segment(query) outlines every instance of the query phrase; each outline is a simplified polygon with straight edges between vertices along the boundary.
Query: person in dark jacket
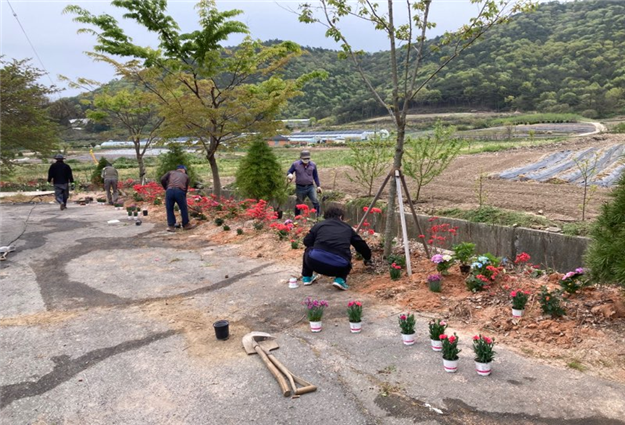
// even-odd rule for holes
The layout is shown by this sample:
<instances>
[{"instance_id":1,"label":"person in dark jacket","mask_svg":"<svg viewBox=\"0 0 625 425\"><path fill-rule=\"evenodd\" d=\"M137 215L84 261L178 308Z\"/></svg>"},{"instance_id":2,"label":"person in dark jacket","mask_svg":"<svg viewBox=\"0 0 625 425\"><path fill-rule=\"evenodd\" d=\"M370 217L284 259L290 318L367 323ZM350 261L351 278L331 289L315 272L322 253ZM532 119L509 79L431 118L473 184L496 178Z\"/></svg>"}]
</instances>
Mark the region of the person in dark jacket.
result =
<instances>
[{"instance_id":1,"label":"person in dark jacket","mask_svg":"<svg viewBox=\"0 0 625 425\"><path fill-rule=\"evenodd\" d=\"M166 191L165 195L167 218L168 226L167 231L171 232L175 232L176 218L174 211L174 205L177 204L181 213L183 230L188 230L192 229L196 226L189 223L188 209L186 197L189 185L189 178L186 173L187 169L184 165L179 165L176 170L170 171L161 177L161 184Z\"/></svg>"},{"instance_id":2,"label":"person in dark jacket","mask_svg":"<svg viewBox=\"0 0 625 425\"><path fill-rule=\"evenodd\" d=\"M57 161L49 167L47 183L53 183L55 192L55 199L60 205L60 210L65 210L67 207L67 201L69 197L70 185L74 182L72 170L70 166L64 162L64 157L62 154L58 154L53 158Z\"/></svg>"},{"instance_id":3,"label":"person in dark jacket","mask_svg":"<svg viewBox=\"0 0 625 425\"><path fill-rule=\"evenodd\" d=\"M325 220L313 226L303 241L306 248L303 259L302 277L304 285L310 285L318 276L313 274L313 272L325 275L336 276L332 285L342 290L348 290L346 279L352 267L350 245L354 247L363 257L366 265L371 265L371 251L367 244L348 223L343 222L344 212L341 208L333 206L327 209L324 214Z\"/></svg>"}]
</instances>

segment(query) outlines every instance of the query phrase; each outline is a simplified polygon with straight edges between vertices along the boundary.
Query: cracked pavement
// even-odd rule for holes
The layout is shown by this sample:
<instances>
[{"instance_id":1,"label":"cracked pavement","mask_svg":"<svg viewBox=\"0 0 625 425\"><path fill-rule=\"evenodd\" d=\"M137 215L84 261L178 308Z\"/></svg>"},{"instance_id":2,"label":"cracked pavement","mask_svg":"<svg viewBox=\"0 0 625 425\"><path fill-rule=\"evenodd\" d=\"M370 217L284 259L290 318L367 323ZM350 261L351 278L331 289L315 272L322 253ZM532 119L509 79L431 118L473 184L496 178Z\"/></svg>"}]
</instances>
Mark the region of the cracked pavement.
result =
<instances>
[{"instance_id":1,"label":"cracked pavement","mask_svg":"<svg viewBox=\"0 0 625 425\"><path fill-rule=\"evenodd\" d=\"M625 424L625 385L597 378L574 370L563 370L523 358L499 346L493 374L486 378L476 375L466 337L458 374L445 374L439 354L432 352L426 337L426 318L417 318L418 343L411 347L403 347L396 325L397 308L364 298L365 316L362 335L350 334L344 308L354 293L337 291L325 282L290 290L287 286L288 276L299 271L289 264L237 256L234 246L218 246L193 232L166 233L164 223L153 223L149 216L140 227L125 220L125 212L98 205L74 206L63 212L54 205L1 205L0 245L6 245L23 232L15 244L17 249L0 266L0 424L42 423L207 424L273 423L382 424ZM257 356L247 356L241 346L241 337L251 330L271 332L281 347L273 354L293 372L318 386L318 391L295 398L282 398L278 385ZM327 299L330 305L324 317L324 330L319 334L310 334L301 302L306 296ZM221 319L230 320L230 339L217 341L211 323ZM119 224L106 223L119 218Z\"/></svg>"}]
</instances>

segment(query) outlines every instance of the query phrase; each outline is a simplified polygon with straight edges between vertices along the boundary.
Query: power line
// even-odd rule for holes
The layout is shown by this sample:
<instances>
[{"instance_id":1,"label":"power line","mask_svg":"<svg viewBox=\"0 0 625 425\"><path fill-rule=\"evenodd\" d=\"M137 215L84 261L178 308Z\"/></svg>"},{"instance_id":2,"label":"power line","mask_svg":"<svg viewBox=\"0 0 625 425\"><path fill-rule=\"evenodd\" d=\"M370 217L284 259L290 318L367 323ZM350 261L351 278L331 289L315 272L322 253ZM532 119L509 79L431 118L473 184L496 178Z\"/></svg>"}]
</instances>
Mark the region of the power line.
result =
<instances>
[{"instance_id":1,"label":"power line","mask_svg":"<svg viewBox=\"0 0 625 425\"><path fill-rule=\"evenodd\" d=\"M33 44L27 34L9 0L7 0L7 2L14 16L26 38L33 51L39 62L46 74L46 75L50 81L51 84L54 85L54 83L50 76L50 75L37 52Z\"/></svg>"}]
</instances>

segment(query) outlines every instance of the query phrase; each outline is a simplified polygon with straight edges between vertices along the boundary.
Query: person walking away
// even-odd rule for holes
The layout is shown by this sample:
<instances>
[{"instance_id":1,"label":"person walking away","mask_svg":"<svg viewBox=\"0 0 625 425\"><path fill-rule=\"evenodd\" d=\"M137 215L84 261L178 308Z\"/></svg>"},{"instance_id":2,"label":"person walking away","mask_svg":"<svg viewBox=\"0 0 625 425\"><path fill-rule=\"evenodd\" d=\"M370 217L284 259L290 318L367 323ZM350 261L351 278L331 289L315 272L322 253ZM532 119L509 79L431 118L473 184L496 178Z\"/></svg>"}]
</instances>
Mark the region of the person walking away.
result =
<instances>
[{"instance_id":1,"label":"person walking away","mask_svg":"<svg viewBox=\"0 0 625 425\"><path fill-rule=\"evenodd\" d=\"M101 176L103 180L104 184L104 189L106 193L107 201L109 205L113 205L117 203L119 194L118 193L118 172L111 164L107 162L107 164L102 170Z\"/></svg>"},{"instance_id":2,"label":"person walking away","mask_svg":"<svg viewBox=\"0 0 625 425\"><path fill-rule=\"evenodd\" d=\"M68 164L64 163L64 157L62 154L58 154L53 157L57 161L49 167L47 183L54 183L55 199L60 205L60 210L65 210L67 207L67 201L69 197L70 185L74 183L73 173L71 168Z\"/></svg>"},{"instance_id":3,"label":"person walking away","mask_svg":"<svg viewBox=\"0 0 625 425\"><path fill-rule=\"evenodd\" d=\"M335 277L332 284L337 288L343 290L349 289L346 281L352 267L350 245L354 247L363 257L365 265L371 265L371 251L368 245L355 231L351 226L343 221L344 210L338 207L330 206L324 213L325 220L313 226L302 242L306 247L303 258L302 276L304 285L310 285L319 277L313 273L317 273Z\"/></svg>"},{"instance_id":4,"label":"person walking away","mask_svg":"<svg viewBox=\"0 0 625 425\"><path fill-rule=\"evenodd\" d=\"M165 198L166 202L167 222L168 226L166 231L175 232L176 218L174 211L174 205L178 204L182 219L182 227L185 231L192 229L196 226L189 223L188 209L186 197L188 190L189 182L189 178L186 173L187 169L184 165L179 165L176 170L170 171L161 177L161 184L166 191Z\"/></svg>"},{"instance_id":5,"label":"person walking away","mask_svg":"<svg viewBox=\"0 0 625 425\"><path fill-rule=\"evenodd\" d=\"M316 193L322 193L319 180L317 168L316 164L310 160L311 156L310 151L304 149L300 154L300 160L293 162L287 173L287 177L290 183L295 176L296 188L296 195L297 201L296 205L303 204L308 196L317 212L318 217L320 213L320 205ZM295 207L295 216L300 214L299 208Z\"/></svg>"}]
</instances>

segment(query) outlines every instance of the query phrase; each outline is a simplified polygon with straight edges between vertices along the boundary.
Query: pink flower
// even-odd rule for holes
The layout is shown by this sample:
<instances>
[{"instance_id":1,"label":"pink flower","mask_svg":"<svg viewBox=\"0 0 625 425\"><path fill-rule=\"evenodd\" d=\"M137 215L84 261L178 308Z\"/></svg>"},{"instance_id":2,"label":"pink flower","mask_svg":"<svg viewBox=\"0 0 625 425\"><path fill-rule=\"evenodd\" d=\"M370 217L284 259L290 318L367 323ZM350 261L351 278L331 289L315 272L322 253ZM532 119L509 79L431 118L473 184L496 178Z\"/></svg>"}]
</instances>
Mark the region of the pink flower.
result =
<instances>
[{"instance_id":1,"label":"pink flower","mask_svg":"<svg viewBox=\"0 0 625 425\"><path fill-rule=\"evenodd\" d=\"M453 344L457 339L456 337L452 335L451 337L450 335L448 339L451 344Z\"/></svg>"},{"instance_id":2,"label":"pink flower","mask_svg":"<svg viewBox=\"0 0 625 425\"><path fill-rule=\"evenodd\" d=\"M517 296L517 291L512 291L511 293L510 291L510 296L514 298L515 297Z\"/></svg>"},{"instance_id":3,"label":"pink flower","mask_svg":"<svg viewBox=\"0 0 625 425\"><path fill-rule=\"evenodd\" d=\"M491 338L487 337L485 337L483 338L486 343L488 344L492 344L492 342L493 342Z\"/></svg>"},{"instance_id":4,"label":"pink flower","mask_svg":"<svg viewBox=\"0 0 625 425\"><path fill-rule=\"evenodd\" d=\"M371 209L371 213L382 213L382 210L379 208L375 208L375 207Z\"/></svg>"},{"instance_id":5,"label":"pink flower","mask_svg":"<svg viewBox=\"0 0 625 425\"><path fill-rule=\"evenodd\" d=\"M362 303L358 301L356 301L355 304L356 305L360 307L362 306Z\"/></svg>"},{"instance_id":6,"label":"pink flower","mask_svg":"<svg viewBox=\"0 0 625 425\"><path fill-rule=\"evenodd\" d=\"M447 335L445 334L441 334L439 337L440 340L446 339L447 337Z\"/></svg>"},{"instance_id":7,"label":"pink flower","mask_svg":"<svg viewBox=\"0 0 625 425\"><path fill-rule=\"evenodd\" d=\"M369 208L365 206L364 208L363 206L363 212L367 212L369 209Z\"/></svg>"},{"instance_id":8,"label":"pink flower","mask_svg":"<svg viewBox=\"0 0 625 425\"><path fill-rule=\"evenodd\" d=\"M372 235L376 233L375 232L373 229L368 229L368 234Z\"/></svg>"},{"instance_id":9,"label":"pink flower","mask_svg":"<svg viewBox=\"0 0 625 425\"><path fill-rule=\"evenodd\" d=\"M400 320L405 321L407 318L408 317L404 314L403 314L401 315L400 316Z\"/></svg>"},{"instance_id":10,"label":"pink flower","mask_svg":"<svg viewBox=\"0 0 625 425\"><path fill-rule=\"evenodd\" d=\"M422 234L421 233L418 237L422 239L426 238L424 237L426 236Z\"/></svg>"},{"instance_id":11,"label":"pink flower","mask_svg":"<svg viewBox=\"0 0 625 425\"><path fill-rule=\"evenodd\" d=\"M481 338L477 335L476 334L473 338L474 341L476 341L480 339Z\"/></svg>"},{"instance_id":12,"label":"pink flower","mask_svg":"<svg viewBox=\"0 0 625 425\"><path fill-rule=\"evenodd\" d=\"M348 304L348 307L352 307L354 305L354 301L350 301Z\"/></svg>"}]
</instances>

